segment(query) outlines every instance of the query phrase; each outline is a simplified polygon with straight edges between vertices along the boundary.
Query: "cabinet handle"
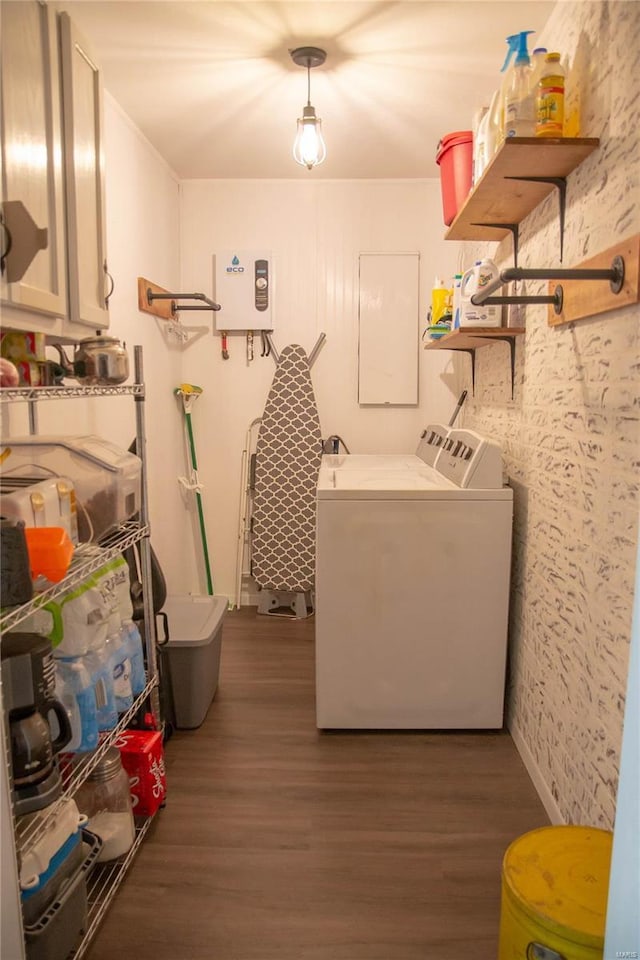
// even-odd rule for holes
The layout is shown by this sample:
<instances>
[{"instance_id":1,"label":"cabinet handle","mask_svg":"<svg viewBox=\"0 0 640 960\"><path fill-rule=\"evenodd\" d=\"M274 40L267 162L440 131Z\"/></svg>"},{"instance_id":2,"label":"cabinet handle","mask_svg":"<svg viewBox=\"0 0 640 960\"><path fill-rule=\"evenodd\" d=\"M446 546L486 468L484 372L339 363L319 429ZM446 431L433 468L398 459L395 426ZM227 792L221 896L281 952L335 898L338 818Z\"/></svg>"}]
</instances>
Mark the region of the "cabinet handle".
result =
<instances>
[{"instance_id":1,"label":"cabinet handle","mask_svg":"<svg viewBox=\"0 0 640 960\"><path fill-rule=\"evenodd\" d=\"M6 242L2 250L0 257L0 274L4 274L6 261L12 247L12 235L7 225L6 225L3 213L0 210L0 225L4 231Z\"/></svg>"},{"instance_id":2,"label":"cabinet handle","mask_svg":"<svg viewBox=\"0 0 640 960\"><path fill-rule=\"evenodd\" d=\"M9 283L15 283L23 278L36 254L41 250L46 250L49 245L49 232L46 227L38 227L24 204L21 200L5 200L2 205L3 225L10 238L10 244L9 249L5 251L3 259ZM11 258L7 255L11 249Z\"/></svg>"},{"instance_id":3,"label":"cabinet handle","mask_svg":"<svg viewBox=\"0 0 640 960\"><path fill-rule=\"evenodd\" d=\"M47 248L48 244L48 228L38 228L27 209L21 201L4 201L2 205L3 221L3 226L9 236L9 246L3 255L3 267L6 271L6 279L10 284L21 280L38 252ZM11 250L11 258L7 257Z\"/></svg>"},{"instance_id":4,"label":"cabinet handle","mask_svg":"<svg viewBox=\"0 0 640 960\"><path fill-rule=\"evenodd\" d=\"M113 276L109 273L107 265L107 261L105 259L103 266L104 272L106 276L110 280L110 285L109 289L104 298L106 307L108 307L110 299L114 291L115 283Z\"/></svg>"}]
</instances>

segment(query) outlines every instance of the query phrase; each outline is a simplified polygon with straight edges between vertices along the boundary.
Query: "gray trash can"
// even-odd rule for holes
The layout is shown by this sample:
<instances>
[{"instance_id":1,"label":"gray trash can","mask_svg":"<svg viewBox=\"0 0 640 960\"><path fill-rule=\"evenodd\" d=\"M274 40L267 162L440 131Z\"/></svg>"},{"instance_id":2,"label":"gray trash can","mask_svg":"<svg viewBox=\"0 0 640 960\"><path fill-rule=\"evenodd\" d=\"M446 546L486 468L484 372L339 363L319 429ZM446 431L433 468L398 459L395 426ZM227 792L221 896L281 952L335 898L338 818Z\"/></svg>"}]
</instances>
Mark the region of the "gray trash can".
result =
<instances>
[{"instance_id":1,"label":"gray trash can","mask_svg":"<svg viewBox=\"0 0 640 960\"><path fill-rule=\"evenodd\" d=\"M167 615L169 627L169 641L166 648L168 653L176 721L178 729L192 729L200 726L204 720L215 695L218 684L223 622L228 603L226 598L205 596L173 596L167 597L163 610Z\"/></svg>"}]
</instances>

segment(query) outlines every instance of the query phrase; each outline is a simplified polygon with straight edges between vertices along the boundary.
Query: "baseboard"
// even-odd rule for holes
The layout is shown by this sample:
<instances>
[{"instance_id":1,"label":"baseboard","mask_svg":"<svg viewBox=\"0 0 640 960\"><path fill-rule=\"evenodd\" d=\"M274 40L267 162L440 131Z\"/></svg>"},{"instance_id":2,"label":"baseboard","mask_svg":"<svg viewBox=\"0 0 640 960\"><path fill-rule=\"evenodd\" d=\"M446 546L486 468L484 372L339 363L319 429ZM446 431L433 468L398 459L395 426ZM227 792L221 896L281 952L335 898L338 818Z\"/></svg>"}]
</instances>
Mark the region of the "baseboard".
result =
<instances>
[{"instance_id":1,"label":"baseboard","mask_svg":"<svg viewBox=\"0 0 640 960\"><path fill-rule=\"evenodd\" d=\"M259 592L253 592L242 590L240 597L240 602L242 607L249 606L258 606L259 596Z\"/></svg>"},{"instance_id":2,"label":"baseboard","mask_svg":"<svg viewBox=\"0 0 640 960\"><path fill-rule=\"evenodd\" d=\"M561 826L565 821L555 800L551 793L538 768L530 749L518 730L514 729L509 732L516 747L552 824Z\"/></svg>"}]
</instances>

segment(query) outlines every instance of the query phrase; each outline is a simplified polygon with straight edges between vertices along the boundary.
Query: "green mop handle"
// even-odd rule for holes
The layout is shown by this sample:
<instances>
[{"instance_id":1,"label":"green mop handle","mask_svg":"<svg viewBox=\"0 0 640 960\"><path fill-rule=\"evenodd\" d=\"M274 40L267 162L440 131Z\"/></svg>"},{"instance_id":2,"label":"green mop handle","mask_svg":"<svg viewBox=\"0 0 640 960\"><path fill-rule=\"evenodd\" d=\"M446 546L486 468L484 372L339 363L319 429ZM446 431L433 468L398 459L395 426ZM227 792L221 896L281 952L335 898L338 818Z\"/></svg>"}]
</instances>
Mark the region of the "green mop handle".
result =
<instances>
[{"instance_id":1,"label":"green mop handle","mask_svg":"<svg viewBox=\"0 0 640 960\"><path fill-rule=\"evenodd\" d=\"M209 558L205 525L202 498L200 491L196 490L196 499L198 511L200 529L204 558L206 574L208 594L213 595L213 586ZM197 472L198 469L195 445L191 420L191 415L188 411L185 416L187 427L192 465L193 470Z\"/></svg>"}]
</instances>

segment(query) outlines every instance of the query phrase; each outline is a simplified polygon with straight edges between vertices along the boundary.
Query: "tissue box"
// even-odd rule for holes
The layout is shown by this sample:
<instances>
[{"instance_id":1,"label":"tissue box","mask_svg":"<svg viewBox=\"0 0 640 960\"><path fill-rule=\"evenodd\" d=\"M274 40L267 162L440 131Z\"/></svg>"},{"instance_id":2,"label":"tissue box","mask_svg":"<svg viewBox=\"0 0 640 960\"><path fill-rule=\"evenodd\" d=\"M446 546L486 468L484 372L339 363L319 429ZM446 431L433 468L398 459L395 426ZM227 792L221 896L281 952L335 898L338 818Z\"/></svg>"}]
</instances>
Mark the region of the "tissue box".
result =
<instances>
[{"instance_id":1,"label":"tissue box","mask_svg":"<svg viewBox=\"0 0 640 960\"><path fill-rule=\"evenodd\" d=\"M123 765L129 776L130 790L134 815L150 816L156 812L163 802L166 794L166 780L161 731L125 730L117 739L115 744L120 751Z\"/></svg>"}]
</instances>

